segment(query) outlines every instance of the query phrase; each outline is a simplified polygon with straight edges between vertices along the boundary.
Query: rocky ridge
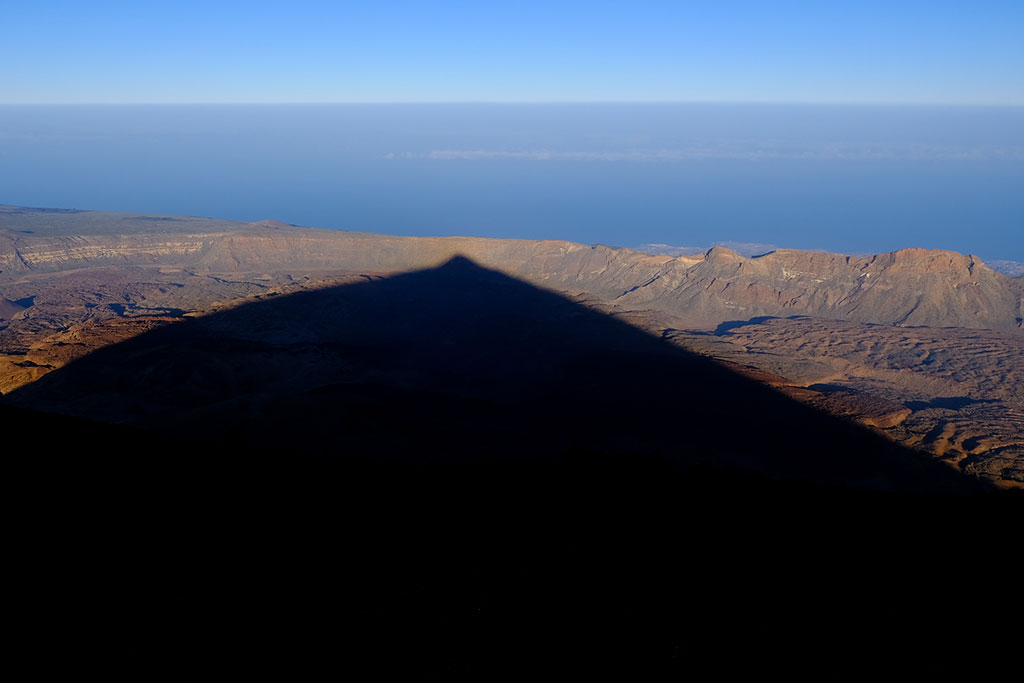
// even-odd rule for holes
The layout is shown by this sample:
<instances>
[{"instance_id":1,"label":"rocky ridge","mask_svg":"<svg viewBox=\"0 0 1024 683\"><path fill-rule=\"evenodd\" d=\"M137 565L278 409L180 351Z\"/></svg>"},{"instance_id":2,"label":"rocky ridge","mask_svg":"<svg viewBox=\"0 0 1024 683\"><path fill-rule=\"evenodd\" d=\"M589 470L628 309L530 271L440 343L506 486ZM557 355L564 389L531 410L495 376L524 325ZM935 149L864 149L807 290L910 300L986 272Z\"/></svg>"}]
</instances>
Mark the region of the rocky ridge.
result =
<instances>
[{"instance_id":1,"label":"rocky ridge","mask_svg":"<svg viewBox=\"0 0 1024 683\"><path fill-rule=\"evenodd\" d=\"M0 207L0 282L20 275L107 266L173 266L199 273L396 272L438 266L457 254L535 284L565 292L591 294L629 308L656 308L684 318L691 326L708 326L755 317L800 315L877 324L948 326L1012 330L1022 328L1022 281L993 271L978 258L947 251L908 249L866 258L783 249L750 259L723 247L714 247L704 255L675 257L566 242L462 237L422 238L303 228L268 222L249 224L201 219L88 212L72 214L14 213L11 207Z\"/></svg>"}]
</instances>

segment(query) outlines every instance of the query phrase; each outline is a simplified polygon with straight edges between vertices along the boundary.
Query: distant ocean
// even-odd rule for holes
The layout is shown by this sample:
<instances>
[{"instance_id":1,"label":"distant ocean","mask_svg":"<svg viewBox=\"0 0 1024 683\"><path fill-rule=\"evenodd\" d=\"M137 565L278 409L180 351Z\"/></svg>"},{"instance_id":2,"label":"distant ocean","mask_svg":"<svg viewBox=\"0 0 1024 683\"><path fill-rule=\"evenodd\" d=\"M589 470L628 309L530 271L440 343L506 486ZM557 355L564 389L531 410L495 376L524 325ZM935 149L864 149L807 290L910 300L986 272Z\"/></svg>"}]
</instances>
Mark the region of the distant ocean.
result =
<instances>
[{"instance_id":1,"label":"distant ocean","mask_svg":"<svg viewBox=\"0 0 1024 683\"><path fill-rule=\"evenodd\" d=\"M472 235L567 240L623 246L653 243L692 248L722 242L867 253L912 246L951 249L990 258L1024 261L1024 108L755 105L463 105L278 105L0 106L0 204L196 215L242 220L274 219L301 225L411 235Z\"/></svg>"}]
</instances>

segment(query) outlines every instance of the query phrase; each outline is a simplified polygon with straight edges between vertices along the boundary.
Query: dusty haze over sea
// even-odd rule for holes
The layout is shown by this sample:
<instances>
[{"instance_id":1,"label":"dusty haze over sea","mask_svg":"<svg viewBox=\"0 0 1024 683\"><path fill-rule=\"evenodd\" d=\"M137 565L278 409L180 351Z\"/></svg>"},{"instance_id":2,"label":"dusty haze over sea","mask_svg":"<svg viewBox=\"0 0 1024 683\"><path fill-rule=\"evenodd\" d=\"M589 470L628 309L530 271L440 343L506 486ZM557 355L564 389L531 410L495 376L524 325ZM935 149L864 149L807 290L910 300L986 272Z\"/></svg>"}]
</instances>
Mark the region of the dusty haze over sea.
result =
<instances>
[{"instance_id":1,"label":"dusty haze over sea","mask_svg":"<svg viewBox=\"0 0 1024 683\"><path fill-rule=\"evenodd\" d=\"M1024 108L771 105L557 105L0 105L0 204L196 215L242 220L277 219L296 224L408 235L474 234L480 236L563 239L620 246L654 243L697 247L727 241L855 253L887 251L909 246L950 249L994 259L1024 260Z\"/></svg>"}]
</instances>

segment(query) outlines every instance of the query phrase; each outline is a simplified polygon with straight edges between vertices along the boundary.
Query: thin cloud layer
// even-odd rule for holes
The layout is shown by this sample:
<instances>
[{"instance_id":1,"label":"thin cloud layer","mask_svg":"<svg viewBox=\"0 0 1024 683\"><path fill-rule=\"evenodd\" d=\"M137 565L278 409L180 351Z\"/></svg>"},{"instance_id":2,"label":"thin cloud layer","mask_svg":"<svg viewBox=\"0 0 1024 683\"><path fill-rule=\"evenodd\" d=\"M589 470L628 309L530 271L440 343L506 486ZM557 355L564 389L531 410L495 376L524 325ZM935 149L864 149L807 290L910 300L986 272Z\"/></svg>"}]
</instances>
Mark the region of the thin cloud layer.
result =
<instances>
[{"instance_id":1,"label":"thin cloud layer","mask_svg":"<svg viewBox=\"0 0 1024 683\"><path fill-rule=\"evenodd\" d=\"M800 148L730 145L704 145L682 148L596 151L574 150L546 150L438 149L424 153L386 154L386 158L393 159L397 158L472 161L503 160L537 161L600 162L671 162L695 160L890 160L1024 160L1024 147L966 147L919 145L867 145L827 144L816 147Z\"/></svg>"}]
</instances>

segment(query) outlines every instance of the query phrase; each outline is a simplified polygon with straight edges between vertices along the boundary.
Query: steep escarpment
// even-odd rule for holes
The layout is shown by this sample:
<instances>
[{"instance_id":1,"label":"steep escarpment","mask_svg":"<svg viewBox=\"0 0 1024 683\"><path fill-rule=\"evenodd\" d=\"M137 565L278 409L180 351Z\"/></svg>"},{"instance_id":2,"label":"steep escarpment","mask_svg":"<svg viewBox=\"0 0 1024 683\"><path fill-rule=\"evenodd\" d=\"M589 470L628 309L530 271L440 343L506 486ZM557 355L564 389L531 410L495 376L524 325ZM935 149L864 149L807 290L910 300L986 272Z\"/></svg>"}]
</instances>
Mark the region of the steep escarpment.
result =
<instances>
[{"instance_id":1,"label":"steep escarpment","mask_svg":"<svg viewBox=\"0 0 1024 683\"><path fill-rule=\"evenodd\" d=\"M866 258L784 249L749 259L717 246L700 262L672 260L648 283L621 296L616 302L628 307L649 306L678 313L693 321L714 324L727 320L743 320L763 316L811 315L815 317L881 324L947 326L1001 329L1012 329L1020 327L1020 296L1019 283L990 269L976 257L936 250L908 249Z\"/></svg>"}]
</instances>

